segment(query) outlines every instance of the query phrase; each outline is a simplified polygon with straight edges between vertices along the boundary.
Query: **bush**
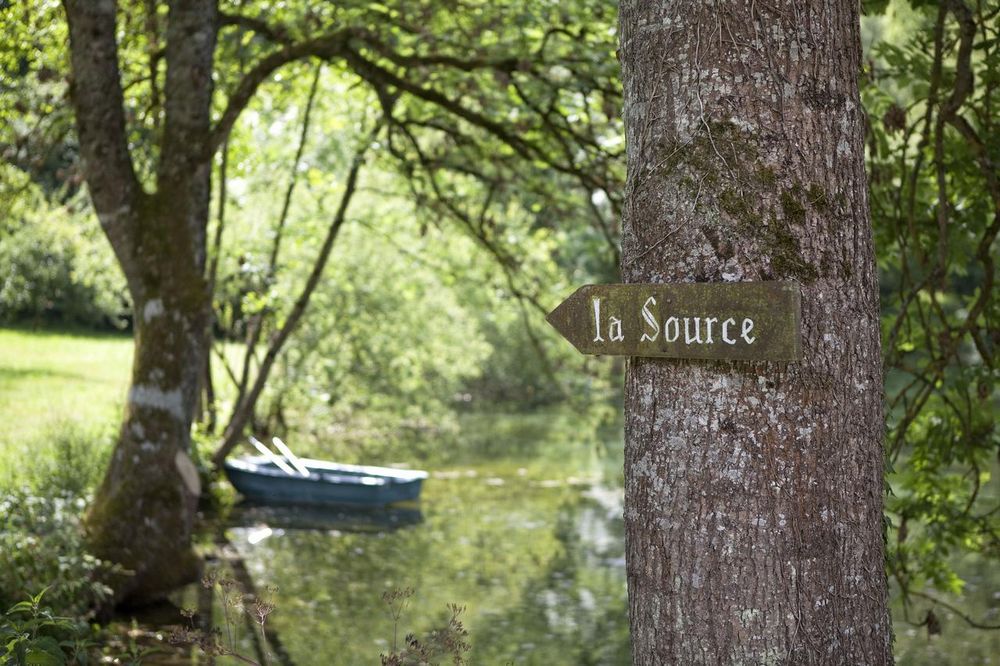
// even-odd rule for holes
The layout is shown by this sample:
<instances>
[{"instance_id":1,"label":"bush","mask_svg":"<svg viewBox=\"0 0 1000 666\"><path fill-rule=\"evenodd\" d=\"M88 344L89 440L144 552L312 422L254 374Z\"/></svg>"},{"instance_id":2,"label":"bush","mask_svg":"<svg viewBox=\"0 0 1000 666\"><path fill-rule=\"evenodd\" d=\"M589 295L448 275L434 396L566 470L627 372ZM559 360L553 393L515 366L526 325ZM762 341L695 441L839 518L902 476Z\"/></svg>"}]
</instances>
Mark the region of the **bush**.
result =
<instances>
[{"instance_id":1,"label":"bush","mask_svg":"<svg viewBox=\"0 0 1000 666\"><path fill-rule=\"evenodd\" d=\"M37 594L17 603L0 616L0 664L34 664L59 666L65 664L90 664L89 648L94 645L88 638L91 632L86 623L56 614L41 602L47 590L43 590Z\"/></svg>"},{"instance_id":2,"label":"bush","mask_svg":"<svg viewBox=\"0 0 1000 666\"><path fill-rule=\"evenodd\" d=\"M67 205L59 205L47 200L29 184L24 184L23 191L12 203L4 219L0 221L0 321L57 322L104 328L120 327L125 323L129 307L123 278L110 249L81 193ZM0 167L0 177L18 177L12 169Z\"/></svg>"},{"instance_id":3,"label":"bush","mask_svg":"<svg viewBox=\"0 0 1000 666\"><path fill-rule=\"evenodd\" d=\"M112 598L112 590L103 581L123 572L119 567L98 559L87 552L81 522L86 503L82 498L69 496L57 497L38 497L23 491L13 491L0 496L0 608L8 608L47 587L46 601L55 614L83 618L91 617L96 609Z\"/></svg>"}]
</instances>

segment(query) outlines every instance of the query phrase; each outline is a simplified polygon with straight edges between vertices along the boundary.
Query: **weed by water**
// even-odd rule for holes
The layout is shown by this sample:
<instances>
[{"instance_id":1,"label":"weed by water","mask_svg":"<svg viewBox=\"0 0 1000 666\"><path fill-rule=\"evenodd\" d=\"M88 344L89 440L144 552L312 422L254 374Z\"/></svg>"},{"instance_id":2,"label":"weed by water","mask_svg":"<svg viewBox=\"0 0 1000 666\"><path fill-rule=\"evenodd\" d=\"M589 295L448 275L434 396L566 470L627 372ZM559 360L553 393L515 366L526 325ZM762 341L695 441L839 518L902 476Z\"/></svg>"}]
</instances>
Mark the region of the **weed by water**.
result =
<instances>
[{"instance_id":1,"label":"weed by water","mask_svg":"<svg viewBox=\"0 0 1000 666\"><path fill-rule=\"evenodd\" d=\"M274 656L271 651L275 646L276 637L268 628L267 619L277 609L272 597L277 590L268 586L264 594L246 594L235 580L219 576L213 572L203 578L202 583L222 604L224 627L211 626L210 618L200 618L195 610L185 608L182 612L189 625L177 629L169 637L170 644L196 648L209 657L229 657L253 666L268 666ZM411 666L448 663L458 666L466 664L466 655L471 649L468 639L468 633L461 619L465 608L456 604L447 604L448 615L444 624L421 637L409 632L399 645L398 632L401 619L415 592L411 587L392 589L382 595L393 621L392 652L380 654L381 666ZM240 622L250 631L256 654L254 658L238 652Z\"/></svg>"}]
</instances>

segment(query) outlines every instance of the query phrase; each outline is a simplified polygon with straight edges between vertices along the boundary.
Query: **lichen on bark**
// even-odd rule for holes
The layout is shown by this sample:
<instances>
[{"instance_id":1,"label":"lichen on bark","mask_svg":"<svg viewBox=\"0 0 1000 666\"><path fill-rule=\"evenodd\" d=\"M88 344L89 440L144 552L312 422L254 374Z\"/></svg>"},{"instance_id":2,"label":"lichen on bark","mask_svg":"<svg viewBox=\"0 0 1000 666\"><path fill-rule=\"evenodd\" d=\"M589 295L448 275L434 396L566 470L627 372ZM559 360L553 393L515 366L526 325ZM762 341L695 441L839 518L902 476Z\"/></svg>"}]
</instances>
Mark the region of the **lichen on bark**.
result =
<instances>
[{"instance_id":1,"label":"lichen on bark","mask_svg":"<svg viewBox=\"0 0 1000 666\"><path fill-rule=\"evenodd\" d=\"M780 173L777 167L766 163L757 144L760 137L730 121L707 121L689 138L683 141L675 139L664 140L661 149L662 159L653 166L654 174L663 188L683 189L694 201L694 211L707 216L720 215L713 231L734 234L741 242L755 245L759 253L769 256L772 270L767 279L796 279L803 282L816 280L821 270L803 255L796 235L789 228L790 224L801 227L811 220L829 217L831 212L825 189L815 181L807 186L794 174Z\"/></svg>"}]
</instances>

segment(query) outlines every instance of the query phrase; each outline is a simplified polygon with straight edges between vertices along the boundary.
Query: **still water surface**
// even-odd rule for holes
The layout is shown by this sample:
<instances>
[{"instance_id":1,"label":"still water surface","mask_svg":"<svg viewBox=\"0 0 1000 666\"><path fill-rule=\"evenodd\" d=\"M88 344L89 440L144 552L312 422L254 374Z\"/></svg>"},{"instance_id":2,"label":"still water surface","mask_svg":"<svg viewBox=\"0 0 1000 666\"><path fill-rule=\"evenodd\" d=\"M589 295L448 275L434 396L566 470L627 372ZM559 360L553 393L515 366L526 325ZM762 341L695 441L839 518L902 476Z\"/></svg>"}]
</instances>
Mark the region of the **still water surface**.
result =
<instances>
[{"instance_id":1,"label":"still water surface","mask_svg":"<svg viewBox=\"0 0 1000 666\"><path fill-rule=\"evenodd\" d=\"M387 513L338 515L239 508L230 515L225 535L260 592L271 585L277 610L267 619L294 664L378 664L380 654L392 650L394 623L381 595L397 587L415 590L395 629L399 644L409 632L421 637L448 622L448 602L466 606L463 618L473 650L466 656L472 664L580 665L630 664L623 540L620 430L584 444L567 440L537 449L514 441L506 450L501 444L477 463L432 469L418 505ZM1000 663L999 633L971 630L949 612L938 609L946 632L933 638L903 622L896 603L897 662L905 665ZM965 568L974 592L970 607L975 614L996 612L995 574L972 562ZM242 653L253 656L254 647L245 628L236 624L234 640ZM178 603L195 606L196 589L180 594ZM223 616L216 603L216 624L224 626Z\"/></svg>"}]
</instances>

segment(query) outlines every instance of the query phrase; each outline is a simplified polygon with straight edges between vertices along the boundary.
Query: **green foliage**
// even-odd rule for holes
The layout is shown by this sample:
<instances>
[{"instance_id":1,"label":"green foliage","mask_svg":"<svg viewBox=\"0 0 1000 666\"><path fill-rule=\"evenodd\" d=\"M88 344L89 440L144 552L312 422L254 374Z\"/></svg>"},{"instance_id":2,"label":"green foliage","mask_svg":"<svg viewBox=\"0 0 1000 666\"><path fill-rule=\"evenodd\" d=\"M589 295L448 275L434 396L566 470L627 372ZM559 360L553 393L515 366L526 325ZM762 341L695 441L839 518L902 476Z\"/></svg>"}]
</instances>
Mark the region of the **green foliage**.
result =
<instances>
[{"instance_id":1,"label":"green foliage","mask_svg":"<svg viewBox=\"0 0 1000 666\"><path fill-rule=\"evenodd\" d=\"M20 189L14 184L18 181L5 165L11 165L23 174L27 174L47 192L51 193L66 186L76 188L82 181L74 147L68 137L72 129L72 114L66 101L67 83L67 32L59 3L47 1L0 3L0 100L0 185L0 211L9 210L9 194Z\"/></svg>"},{"instance_id":2,"label":"green foliage","mask_svg":"<svg viewBox=\"0 0 1000 666\"><path fill-rule=\"evenodd\" d=\"M90 631L87 625L71 618L57 615L42 602L47 591L47 587L37 594L12 605L0 618L0 662L5 666L62 666L66 664L78 664L85 666L91 662L89 650L94 644L89 638Z\"/></svg>"},{"instance_id":3,"label":"green foliage","mask_svg":"<svg viewBox=\"0 0 1000 666\"><path fill-rule=\"evenodd\" d=\"M229 138L225 220L216 293L219 338L242 343L258 324L266 341L286 320L334 210L353 148L380 122L360 192L306 319L282 355L256 414L257 427L299 434L314 452L360 458L429 457L463 437L469 451L490 452L491 442L536 441L513 432L461 433L454 413L470 408L535 407L566 399L603 410L618 370L606 360L580 358L547 329L539 315L582 283L616 280L617 231L624 166L613 6L599 0L478 3L469 12L432 0L314 2L222 1L222 12L268 23L269 29L223 20L216 58L217 114L253 64L296 41L348 29L352 59L325 64L312 132L299 164L293 164L296 134L315 61L288 64L263 84ZM995 482L998 432L996 265L998 139L994 109L1000 62L996 3L869 1L865 35L871 48L863 96L868 117L871 200L883 289L890 481L889 569L905 591L928 583L954 593L962 585L949 563L961 551L997 556L998 534ZM0 3L0 170L0 319L58 320L95 325L118 320L123 310L123 284L95 220L83 212L66 92L66 33L57 2ZM120 49L130 145L141 182L152 182L163 115L165 4L121 1ZM35 477L78 494L95 483L97 457L80 439L52 439L59 464L40 463ZM781 200L792 221L806 205L829 206L813 185ZM283 229L283 250L270 265L286 184L295 175L299 180ZM3 359L0 387L13 386L22 369ZM230 407L236 381L219 380L218 406Z\"/></svg>"},{"instance_id":4,"label":"green foliage","mask_svg":"<svg viewBox=\"0 0 1000 666\"><path fill-rule=\"evenodd\" d=\"M540 316L569 292L575 282L608 279L608 243L589 226L568 224L587 198L565 187L547 206L548 185L514 197L514 184L486 183L472 176L437 171L434 184L400 176L400 157L382 148L365 167L363 183L305 319L286 346L257 410L257 424L267 432L295 431L300 446L324 455L373 460L393 460L432 456L456 436L454 411L503 402L523 409L573 397L583 403L606 398L610 375L607 362L579 357L550 330ZM226 338L246 341L260 321L264 341L283 324L315 258L317 240L325 231L342 185L339 181L359 132L355 123L376 100L351 86L341 73L324 70L319 85L338 94L318 97L311 116L315 136L307 141L298 167L293 169L296 144L287 140L292 120L300 121L307 86L294 77L261 91L231 139L228 153L226 215L216 294L219 327ZM297 187L288 215L282 218L283 198L274 196L276 181L284 192L294 177ZM231 381L222 380L220 407L227 411ZM233 361L219 377L240 376L239 360ZM280 228L281 251L274 266L269 263ZM477 206L475 221L466 215Z\"/></svg>"},{"instance_id":5,"label":"green foliage","mask_svg":"<svg viewBox=\"0 0 1000 666\"><path fill-rule=\"evenodd\" d=\"M271 410L279 399L306 410L295 421L310 424L318 430L365 433L359 440L368 443L367 453L378 454L371 447L393 432L435 432L453 430L454 424L447 409L465 378L478 374L478 365L490 350L478 332L475 318L459 304L457 291L444 288L432 272L411 262L395 260L377 247L366 253L353 252L357 235L351 233L335 258L330 283L316 295L314 313L300 330L296 342L283 359L281 377L272 382ZM368 280L351 276L373 276Z\"/></svg>"},{"instance_id":6,"label":"green foliage","mask_svg":"<svg viewBox=\"0 0 1000 666\"><path fill-rule=\"evenodd\" d=\"M947 592L960 593L962 582L950 565L958 553L969 551L996 558L1000 541L1000 516L996 491L992 489L1000 438L994 417L1000 407L996 361L1000 315L995 298L997 235L1000 225L1000 194L995 167L1000 156L1000 134L996 127L995 90L1000 81L1000 42L995 8L954 3L915 11L897 1L879 23L883 39L875 43L863 95L870 128L868 153L872 208L881 274L888 411L889 511L894 528L889 539L889 569L905 594L928 584Z\"/></svg>"},{"instance_id":7,"label":"green foliage","mask_svg":"<svg viewBox=\"0 0 1000 666\"><path fill-rule=\"evenodd\" d=\"M85 501L71 496L55 497L39 497L23 491L9 491L0 496L0 607L8 607L21 601L29 591L47 589L45 598L53 613L75 617L86 617L111 598L112 591L103 581L119 569L87 553L81 522Z\"/></svg>"},{"instance_id":8,"label":"green foliage","mask_svg":"<svg viewBox=\"0 0 1000 666\"><path fill-rule=\"evenodd\" d=\"M106 243L86 206L86 201L79 195L67 204L49 202L27 176L8 165L0 165L0 198L8 203L6 214L0 222L0 321L56 322L97 327L119 326L128 307L123 280Z\"/></svg>"}]
</instances>

